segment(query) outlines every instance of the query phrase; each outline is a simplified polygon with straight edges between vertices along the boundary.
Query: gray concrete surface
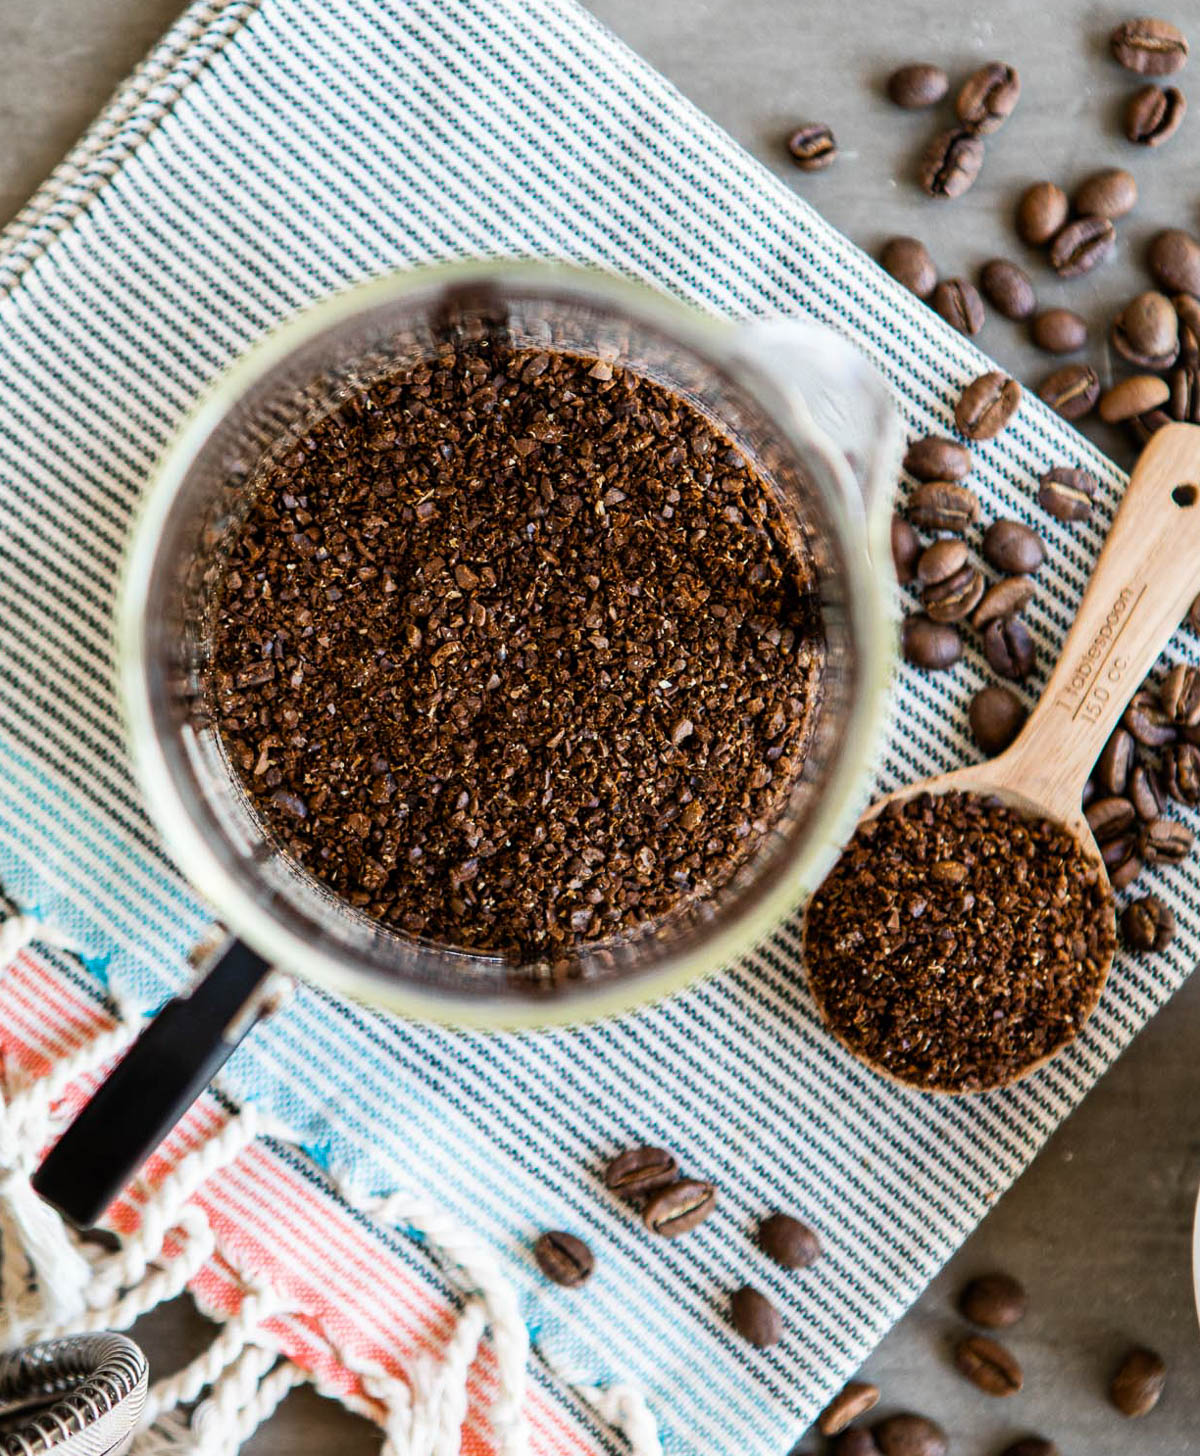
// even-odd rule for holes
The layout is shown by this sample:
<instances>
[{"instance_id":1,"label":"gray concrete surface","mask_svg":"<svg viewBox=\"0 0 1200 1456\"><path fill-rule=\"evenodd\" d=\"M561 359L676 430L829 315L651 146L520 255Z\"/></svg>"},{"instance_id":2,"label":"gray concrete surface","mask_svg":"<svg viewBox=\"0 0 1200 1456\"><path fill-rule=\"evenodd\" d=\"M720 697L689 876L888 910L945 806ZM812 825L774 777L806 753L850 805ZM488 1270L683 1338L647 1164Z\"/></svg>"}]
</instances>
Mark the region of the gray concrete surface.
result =
<instances>
[{"instance_id":1,"label":"gray concrete surface","mask_svg":"<svg viewBox=\"0 0 1200 1456\"><path fill-rule=\"evenodd\" d=\"M1171 143L1156 154L1130 148L1118 134L1119 103L1136 82L1106 60L1104 37L1123 11L1104 0L958 0L590 0L596 13L849 235L870 249L890 232L915 232L929 243L944 273L968 272L996 252L1029 259L1013 240L1010 218L1016 194L1027 181L1046 175L1070 185L1094 167L1122 162L1136 172L1143 196L1138 212L1121 226L1119 257L1086 280L1064 285L1038 267L1034 275L1043 302L1068 302L1093 320L1098 338L1116 304L1144 284L1139 262L1147 235L1164 224L1196 225L1200 179L1200 104ZM1200 1343L1190 1287L1190 1220L1200 1173L1200 1131L1195 1110L1200 1082L1200 982L1198 978L1179 995L1074 1115L865 1368L884 1390L884 1407L924 1409L947 1425L956 1456L992 1456L1014 1437L1037 1430L1058 1439L1065 1456L1179 1456L1200 1450ZM176 0L0 0L0 216L10 215L79 132L120 78L174 16ZM927 202L911 183L912 164L935 120L893 111L881 97L880 79L903 59L936 59L957 75L993 56L1018 65L1026 87L1017 115L990 144L983 177L970 195L952 204ZM1032 1312L1010 1341L1026 1366L1026 1389L1011 1401L993 1401L962 1382L951 1366L946 1343L958 1328L951 1296L969 1276L992 1267L1010 1268L1029 1284ZM374 1430L300 1391L246 1449L253 1453L365 1453L379 1449ZM1129 1339L1154 1343L1171 1363L1170 1385L1159 1410L1132 1426L1105 1405L1103 1390L1111 1364ZM843 156L827 174L806 178L790 167L780 143L790 124L809 117L828 120L838 134ZM138 1326L159 1374L181 1363L204 1339L203 1321L177 1305ZM1017 326L993 317L980 342L1009 369L1031 384L1049 367L1026 345ZM1200 46L1200 10L1172 3L1156 12L1192 26ZM1091 354L1102 373L1110 366L1098 345ZM1106 442L1127 460L1123 441Z\"/></svg>"}]
</instances>

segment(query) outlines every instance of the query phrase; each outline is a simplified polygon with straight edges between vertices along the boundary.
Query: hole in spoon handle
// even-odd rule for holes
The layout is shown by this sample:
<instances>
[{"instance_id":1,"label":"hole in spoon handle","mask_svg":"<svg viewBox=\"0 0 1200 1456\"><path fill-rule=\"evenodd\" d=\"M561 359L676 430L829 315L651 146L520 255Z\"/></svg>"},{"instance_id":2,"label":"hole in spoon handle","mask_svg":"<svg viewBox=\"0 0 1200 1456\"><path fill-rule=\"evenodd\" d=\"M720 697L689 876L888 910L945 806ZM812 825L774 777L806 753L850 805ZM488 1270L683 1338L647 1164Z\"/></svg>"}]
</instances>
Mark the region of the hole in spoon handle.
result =
<instances>
[{"instance_id":1,"label":"hole in spoon handle","mask_svg":"<svg viewBox=\"0 0 1200 1456\"><path fill-rule=\"evenodd\" d=\"M1022 734L1005 756L1004 777L1064 819L1077 815L1082 787L1127 704L1175 631L1200 588L1200 427L1174 423L1155 433L1137 464L1093 572L1074 623L1042 697Z\"/></svg>"}]
</instances>

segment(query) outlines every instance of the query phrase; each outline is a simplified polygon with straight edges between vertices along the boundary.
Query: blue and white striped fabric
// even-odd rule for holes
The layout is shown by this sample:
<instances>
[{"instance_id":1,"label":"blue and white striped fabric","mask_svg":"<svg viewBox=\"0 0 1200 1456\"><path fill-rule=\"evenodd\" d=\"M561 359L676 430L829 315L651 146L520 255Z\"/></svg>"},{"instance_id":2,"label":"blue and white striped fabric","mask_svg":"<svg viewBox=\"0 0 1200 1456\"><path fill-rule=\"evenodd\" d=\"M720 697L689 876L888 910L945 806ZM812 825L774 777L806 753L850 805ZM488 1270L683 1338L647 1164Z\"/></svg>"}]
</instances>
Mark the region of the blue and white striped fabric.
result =
<instances>
[{"instance_id":1,"label":"blue and white striped fabric","mask_svg":"<svg viewBox=\"0 0 1200 1456\"><path fill-rule=\"evenodd\" d=\"M736 314L806 313L848 334L888 377L913 432L950 427L948 399L983 366L978 352L897 287L570 0L235 0L197 6L7 235L0 268L0 878L11 899L61 925L84 950L89 986L150 1007L188 979L186 954L210 917L160 851L129 778L111 681L110 607L129 520L157 454L205 382L281 316L352 279L428 259L493 253L567 256L641 276L709 309ZM310 989L231 1063L227 1087L278 1112L321 1166L374 1189L420 1186L501 1250L545 1361L596 1381L632 1378L644 1388L671 1453L780 1456L1200 954L1196 864L1146 876L1179 913L1181 934L1164 957L1119 961L1094 1021L1075 1047L1019 1089L968 1101L932 1100L886 1085L842 1054L819 1030L800 972L795 927L710 983L644 1013L574 1033L491 1037L406 1025ZM1035 517L1052 553L1029 618L1045 665L1061 638L1123 481L1118 471L1031 399L1012 430L975 453L985 516ZM685 1240L652 1242L604 1192L597 1173L612 1150L641 1139L664 1143L723 1191L719 1214ZM904 671L881 787L951 766L969 757L962 708L985 674L973 649L960 669L933 679ZM1086 464L1104 483L1095 522L1068 530L1038 514L1029 483L1052 463ZM575 1229L597 1250L598 1272L583 1294L551 1290L529 1265L529 1238L545 1226ZM770 1266L747 1236L759 1216L777 1207L797 1212L821 1231L826 1256L800 1275ZM786 1338L770 1352L750 1350L727 1327L728 1291L747 1281L766 1289L786 1314ZM1196 641L1180 636L1174 653L1196 659Z\"/></svg>"}]
</instances>

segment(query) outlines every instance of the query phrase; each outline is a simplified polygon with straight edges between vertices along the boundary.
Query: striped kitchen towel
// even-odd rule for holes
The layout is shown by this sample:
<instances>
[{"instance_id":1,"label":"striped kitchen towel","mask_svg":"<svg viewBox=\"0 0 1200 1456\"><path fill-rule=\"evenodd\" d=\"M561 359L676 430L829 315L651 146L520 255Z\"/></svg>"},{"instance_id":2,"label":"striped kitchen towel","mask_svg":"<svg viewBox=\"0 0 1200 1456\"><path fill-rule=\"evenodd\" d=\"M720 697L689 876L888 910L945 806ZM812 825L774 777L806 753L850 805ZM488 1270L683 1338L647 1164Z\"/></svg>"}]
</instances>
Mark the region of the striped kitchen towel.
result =
<instances>
[{"instance_id":1,"label":"striped kitchen towel","mask_svg":"<svg viewBox=\"0 0 1200 1456\"><path fill-rule=\"evenodd\" d=\"M1144 877L1177 910L1181 933L1164 956L1119 959L1096 1016L1076 1045L1019 1088L966 1101L933 1100L883 1083L821 1033L804 985L794 924L707 984L640 1014L571 1032L487 1037L404 1023L309 988L260 1029L109 1220L126 1241L116 1254L77 1247L32 1197L21 1173L132 1033L140 1015L189 980L188 955L211 917L161 851L130 779L112 684L110 610L130 520L157 454L207 381L282 316L353 279L434 258L517 253L578 259L644 278L706 309L729 314L804 314L842 331L876 363L913 433L952 428L948 402L986 361L720 132L571 0L206 0L192 9L2 239L0 279L0 881L14 911L0 931L0 1029L6 1102L0 1120L2 1292L12 1338L45 1324L120 1323L184 1286L229 1324L213 1350L151 1398L163 1441L175 1406L208 1391L187 1440L230 1446L303 1377L386 1423L394 1451L663 1451L689 1456L780 1456L1200 955L1200 873L1195 862ZM1072 429L1028 398L1014 427L975 453L984 514L1035 521L1051 553L1029 616L1044 670L1063 636L1124 480ZM963 708L985 674L973 647L957 670L932 678L902 669L880 788L969 759ZM686 1169L720 1185L720 1211L686 1239L656 1242L604 1190L598 1172L615 1149L644 1140L672 1146ZM1030 481L1059 462L1087 466L1103 483L1093 521L1067 529L1039 513ZM544 1227L574 1229L597 1251L597 1272L584 1291L551 1288L529 1260L530 1240ZM825 1255L799 1275L769 1264L748 1236L759 1216L782 1207L820 1230ZM767 1291L786 1317L782 1343L756 1352L729 1331L728 1291L748 1281ZM1195 639L1181 633L1170 656L1200 661Z\"/></svg>"}]
</instances>

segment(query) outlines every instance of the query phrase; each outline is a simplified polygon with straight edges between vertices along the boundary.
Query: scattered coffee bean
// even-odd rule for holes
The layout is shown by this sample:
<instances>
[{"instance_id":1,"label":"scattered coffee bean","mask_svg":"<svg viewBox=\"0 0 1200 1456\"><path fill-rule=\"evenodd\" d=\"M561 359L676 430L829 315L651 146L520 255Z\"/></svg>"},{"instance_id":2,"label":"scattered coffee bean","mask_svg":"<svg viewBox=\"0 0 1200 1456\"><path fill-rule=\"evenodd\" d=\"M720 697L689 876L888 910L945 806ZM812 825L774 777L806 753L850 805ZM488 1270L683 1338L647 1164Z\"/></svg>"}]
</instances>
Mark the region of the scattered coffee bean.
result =
<instances>
[{"instance_id":1,"label":"scattered coffee bean","mask_svg":"<svg viewBox=\"0 0 1200 1456\"><path fill-rule=\"evenodd\" d=\"M923 614L905 617L902 629L902 651L906 660L915 666L932 671L944 670L954 665L962 656L963 644L959 632L952 624L935 622Z\"/></svg>"},{"instance_id":2,"label":"scattered coffee bean","mask_svg":"<svg viewBox=\"0 0 1200 1456\"><path fill-rule=\"evenodd\" d=\"M926 436L910 445L904 457L903 468L919 481L960 481L969 473L971 466L970 452L962 444L944 437Z\"/></svg>"},{"instance_id":3,"label":"scattered coffee bean","mask_svg":"<svg viewBox=\"0 0 1200 1456\"><path fill-rule=\"evenodd\" d=\"M912 63L896 69L888 78L886 88L889 99L896 105L905 109L921 109L934 105L945 97L949 88L949 79L943 68L927 63Z\"/></svg>"},{"instance_id":4,"label":"scattered coffee bean","mask_svg":"<svg viewBox=\"0 0 1200 1456\"><path fill-rule=\"evenodd\" d=\"M1133 901L1127 906L1121 916L1121 930L1126 945L1131 949L1144 952L1166 950L1173 939L1175 931L1175 917L1173 911L1156 896L1148 895Z\"/></svg>"},{"instance_id":5,"label":"scattered coffee bean","mask_svg":"<svg viewBox=\"0 0 1200 1456\"><path fill-rule=\"evenodd\" d=\"M1188 43L1181 31L1170 22L1152 18L1139 18L1125 21L1114 29L1110 37L1110 48L1114 59L1127 69L1140 74L1158 76L1172 74L1183 67L1188 57Z\"/></svg>"},{"instance_id":6,"label":"scattered coffee bean","mask_svg":"<svg viewBox=\"0 0 1200 1456\"><path fill-rule=\"evenodd\" d=\"M1016 738L1028 718L1028 711L1012 691L1003 685L991 684L980 690L971 701L968 712L968 721L974 740L982 752L990 758L1004 751Z\"/></svg>"},{"instance_id":7,"label":"scattered coffee bean","mask_svg":"<svg viewBox=\"0 0 1200 1456\"><path fill-rule=\"evenodd\" d=\"M1120 380L1101 395L1099 403L1099 412L1102 419L1109 423L1117 423L1131 419L1166 404L1170 397L1170 389L1166 381L1156 375L1140 374Z\"/></svg>"},{"instance_id":8,"label":"scattered coffee bean","mask_svg":"<svg viewBox=\"0 0 1200 1456\"><path fill-rule=\"evenodd\" d=\"M955 1351L955 1363L960 1372L979 1389L992 1396L1005 1397L1019 1392L1023 1384L1023 1375L1017 1359L1000 1343L985 1336L973 1334L965 1337L958 1344Z\"/></svg>"},{"instance_id":9,"label":"scattered coffee bean","mask_svg":"<svg viewBox=\"0 0 1200 1456\"><path fill-rule=\"evenodd\" d=\"M894 513L891 525L891 549L898 582L903 586L915 580L916 564L922 551L922 544L916 530L906 519Z\"/></svg>"},{"instance_id":10,"label":"scattered coffee bean","mask_svg":"<svg viewBox=\"0 0 1200 1456\"><path fill-rule=\"evenodd\" d=\"M917 563L916 576L923 587L950 579L967 564L969 555L966 543L958 538L942 538L926 548Z\"/></svg>"},{"instance_id":11,"label":"scattered coffee bean","mask_svg":"<svg viewBox=\"0 0 1200 1456\"><path fill-rule=\"evenodd\" d=\"M1124 121L1125 136L1130 142L1151 147L1160 146L1172 137L1178 129L1186 112L1186 99L1181 91L1173 86L1163 88L1150 84L1140 89L1131 96L1125 110Z\"/></svg>"},{"instance_id":12,"label":"scattered coffee bean","mask_svg":"<svg viewBox=\"0 0 1200 1456\"><path fill-rule=\"evenodd\" d=\"M921 599L927 615L935 622L958 622L969 617L980 601L984 591L984 580L981 572L968 563L943 580L930 583L923 588Z\"/></svg>"},{"instance_id":13,"label":"scattered coffee bean","mask_svg":"<svg viewBox=\"0 0 1200 1456\"><path fill-rule=\"evenodd\" d=\"M1144 763L1137 763L1132 769L1126 789L1127 796L1134 807L1139 820L1145 823L1152 823L1162 816L1165 807L1166 797L1157 773L1152 767Z\"/></svg>"},{"instance_id":14,"label":"scattered coffee bean","mask_svg":"<svg viewBox=\"0 0 1200 1456\"><path fill-rule=\"evenodd\" d=\"M905 1412L891 1416L874 1427L874 1438L883 1456L946 1456L948 1441L944 1431L935 1422L917 1414Z\"/></svg>"},{"instance_id":15,"label":"scattered coffee bean","mask_svg":"<svg viewBox=\"0 0 1200 1456\"><path fill-rule=\"evenodd\" d=\"M985 298L1005 317L1018 321L1026 319L1034 312L1036 301L1033 285L1025 271L1007 259L993 259L984 264L980 274L980 285Z\"/></svg>"},{"instance_id":16,"label":"scattered coffee bean","mask_svg":"<svg viewBox=\"0 0 1200 1456\"><path fill-rule=\"evenodd\" d=\"M1138 193L1135 177L1123 168L1108 168L1092 174L1076 190L1072 201L1076 214L1104 217L1114 221L1128 214L1136 205Z\"/></svg>"},{"instance_id":17,"label":"scattered coffee bean","mask_svg":"<svg viewBox=\"0 0 1200 1456\"><path fill-rule=\"evenodd\" d=\"M880 1394L878 1386L862 1381L851 1381L842 1390L824 1409L818 1419L818 1429L823 1435L831 1437L840 1434L856 1419L874 1407L878 1402Z\"/></svg>"},{"instance_id":18,"label":"scattered coffee bean","mask_svg":"<svg viewBox=\"0 0 1200 1456\"><path fill-rule=\"evenodd\" d=\"M1031 185L1023 194L1018 205L1016 226L1021 240L1032 246L1039 247L1049 243L1067 222L1070 210L1069 200L1063 189L1053 182L1043 181Z\"/></svg>"},{"instance_id":19,"label":"scattered coffee bean","mask_svg":"<svg viewBox=\"0 0 1200 1456\"><path fill-rule=\"evenodd\" d=\"M985 321L985 312L983 302L977 289L969 280L957 277L940 281L935 288L930 300L932 306L946 322L963 334L973 336L979 332Z\"/></svg>"},{"instance_id":20,"label":"scattered coffee bean","mask_svg":"<svg viewBox=\"0 0 1200 1456\"><path fill-rule=\"evenodd\" d=\"M1133 737L1125 728L1118 727L1111 735L1097 762L1092 776L1106 795L1113 796L1123 795L1129 782L1135 759L1136 747Z\"/></svg>"},{"instance_id":21,"label":"scattered coffee bean","mask_svg":"<svg viewBox=\"0 0 1200 1456\"><path fill-rule=\"evenodd\" d=\"M880 264L890 275L921 299L928 299L937 284L937 270L932 258L924 244L918 239L907 236L895 236L886 241L880 255Z\"/></svg>"},{"instance_id":22,"label":"scattered coffee bean","mask_svg":"<svg viewBox=\"0 0 1200 1456\"><path fill-rule=\"evenodd\" d=\"M1020 389L1014 380L997 371L992 371L977 378L965 387L956 403L954 412L957 428L968 439L979 441L993 438L1003 430L1018 411L1020 400Z\"/></svg>"},{"instance_id":23,"label":"scattered coffee bean","mask_svg":"<svg viewBox=\"0 0 1200 1456\"><path fill-rule=\"evenodd\" d=\"M1042 1437L1032 1436L1019 1439L1004 1449L999 1456L1060 1456L1059 1449L1054 1442Z\"/></svg>"},{"instance_id":24,"label":"scattered coffee bean","mask_svg":"<svg viewBox=\"0 0 1200 1456\"><path fill-rule=\"evenodd\" d=\"M963 129L952 129L940 133L930 142L921 160L918 174L920 183L927 194L934 197L952 199L961 196L972 186L980 171L984 156L984 144L978 137Z\"/></svg>"},{"instance_id":25,"label":"scattered coffee bean","mask_svg":"<svg viewBox=\"0 0 1200 1456\"><path fill-rule=\"evenodd\" d=\"M696 1180L681 1180L661 1188L650 1197L643 1212L643 1222L650 1231L666 1237L676 1237L697 1227L710 1216L716 1205L716 1192L712 1184Z\"/></svg>"},{"instance_id":26,"label":"scattered coffee bean","mask_svg":"<svg viewBox=\"0 0 1200 1456\"><path fill-rule=\"evenodd\" d=\"M1193 832L1185 824L1163 817L1143 826L1138 846L1138 853L1146 863L1172 865L1184 862L1191 853L1194 840ZM1178 753L1180 745L1167 751L1169 755ZM1193 806L1200 800L1200 790L1197 801L1185 800Z\"/></svg>"},{"instance_id":27,"label":"scattered coffee bean","mask_svg":"<svg viewBox=\"0 0 1200 1456\"><path fill-rule=\"evenodd\" d=\"M564 1287L574 1287L584 1283L594 1270L594 1256L586 1244L574 1235L561 1231L548 1231L539 1237L534 1246L535 1258L543 1273L554 1282Z\"/></svg>"},{"instance_id":28,"label":"scattered coffee bean","mask_svg":"<svg viewBox=\"0 0 1200 1456\"><path fill-rule=\"evenodd\" d=\"M1151 241L1147 255L1149 267L1159 285L1167 292L1200 295L1200 242L1182 229L1172 228L1159 231Z\"/></svg>"},{"instance_id":29,"label":"scattered coffee bean","mask_svg":"<svg viewBox=\"0 0 1200 1456\"><path fill-rule=\"evenodd\" d=\"M1016 70L1003 62L990 62L973 72L963 84L957 96L955 106L957 116L967 130L977 136L987 135L995 132L1002 126L1014 109L1020 96L1020 79Z\"/></svg>"},{"instance_id":30,"label":"scattered coffee bean","mask_svg":"<svg viewBox=\"0 0 1200 1456\"><path fill-rule=\"evenodd\" d=\"M1020 618L998 618L989 623L983 634L983 647L986 660L999 676L1015 681L1023 681L1033 669L1036 659L1036 650L1029 630Z\"/></svg>"},{"instance_id":31,"label":"scattered coffee bean","mask_svg":"<svg viewBox=\"0 0 1200 1456\"><path fill-rule=\"evenodd\" d=\"M1200 746L1189 741L1170 745L1163 751L1163 786L1168 796L1180 803L1193 807L1200 805ZM1162 825L1168 821L1157 821Z\"/></svg>"},{"instance_id":32,"label":"scattered coffee bean","mask_svg":"<svg viewBox=\"0 0 1200 1456\"><path fill-rule=\"evenodd\" d=\"M1067 223L1052 239L1048 254L1051 265L1062 278L1076 277L1088 272L1101 263L1111 254L1115 245L1115 230L1112 221L1107 218L1084 216Z\"/></svg>"},{"instance_id":33,"label":"scattered coffee bean","mask_svg":"<svg viewBox=\"0 0 1200 1456\"><path fill-rule=\"evenodd\" d=\"M1086 345L1088 332L1086 322L1078 313L1063 307L1054 307L1038 314L1033 320L1031 326L1031 336L1036 346L1046 352L1056 354L1075 353Z\"/></svg>"},{"instance_id":34,"label":"scattered coffee bean","mask_svg":"<svg viewBox=\"0 0 1200 1456\"><path fill-rule=\"evenodd\" d=\"M788 149L796 165L803 171L816 172L828 168L836 159L838 152L835 137L829 126L820 122L809 122L801 125L792 132L788 141Z\"/></svg>"},{"instance_id":35,"label":"scattered coffee bean","mask_svg":"<svg viewBox=\"0 0 1200 1456\"><path fill-rule=\"evenodd\" d=\"M1200 299L1187 292L1182 292L1175 295L1172 300L1178 319L1180 339L1180 363L1190 368L1195 368L1200 362ZM1194 349L1197 351L1197 357L1184 360L1185 351Z\"/></svg>"},{"instance_id":36,"label":"scattered coffee bean","mask_svg":"<svg viewBox=\"0 0 1200 1456\"><path fill-rule=\"evenodd\" d=\"M1173 369L1167 379L1170 395L1165 408L1149 412L1151 416L1164 415L1166 423L1172 420L1195 423L1200 422L1200 367L1184 368Z\"/></svg>"},{"instance_id":37,"label":"scattered coffee bean","mask_svg":"<svg viewBox=\"0 0 1200 1456\"><path fill-rule=\"evenodd\" d=\"M798 1219L783 1213L776 1213L763 1220L759 1227L757 1240L764 1252L782 1267L793 1269L805 1268L815 1262L822 1252L821 1241L816 1232Z\"/></svg>"},{"instance_id":38,"label":"scattered coffee bean","mask_svg":"<svg viewBox=\"0 0 1200 1456\"><path fill-rule=\"evenodd\" d=\"M1087 519L1091 513L1093 499L1098 488L1098 478L1085 470L1067 467L1054 467L1040 478L1038 501L1043 509L1060 521L1071 522Z\"/></svg>"},{"instance_id":39,"label":"scattered coffee bean","mask_svg":"<svg viewBox=\"0 0 1200 1456\"><path fill-rule=\"evenodd\" d=\"M871 1431L863 1427L851 1427L834 1440L830 1449L833 1456L881 1456L880 1450Z\"/></svg>"},{"instance_id":40,"label":"scattered coffee bean","mask_svg":"<svg viewBox=\"0 0 1200 1456\"><path fill-rule=\"evenodd\" d=\"M1136 836L1126 836L1124 840L1114 841L1112 845L1105 849L1103 856L1110 884L1114 891L1123 890L1140 875L1144 867L1143 861L1139 855Z\"/></svg>"},{"instance_id":41,"label":"scattered coffee bean","mask_svg":"<svg viewBox=\"0 0 1200 1456\"><path fill-rule=\"evenodd\" d=\"M982 551L985 560L996 570L1009 575L1034 573L1045 560L1045 546L1041 539L1031 527L1021 521L1002 519L994 522L987 528L982 541Z\"/></svg>"},{"instance_id":42,"label":"scattered coffee bean","mask_svg":"<svg viewBox=\"0 0 1200 1456\"><path fill-rule=\"evenodd\" d=\"M1157 1404L1162 1395L1166 1379L1166 1364L1157 1353L1144 1347L1136 1347L1127 1352L1114 1374L1110 1387L1110 1397L1114 1406L1127 1417L1139 1417L1148 1414Z\"/></svg>"},{"instance_id":43,"label":"scattered coffee bean","mask_svg":"<svg viewBox=\"0 0 1200 1456\"><path fill-rule=\"evenodd\" d=\"M1160 700L1166 713L1176 723L1182 726L1192 726L1200 723L1200 670L1193 666L1180 664L1172 668L1163 679L1159 690Z\"/></svg>"},{"instance_id":44,"label":"scattered coffee bean","mask_svg":"<svg viewBox=\"0 0 1200 1456\"><path fill-rule=\"evenodd\" d=\"M1038 396L1065 419L1074 421L1086 416L1095 406L1100 394L1100 380L1091 365L1076 363L1062 367L1046 377L1038 387Z\"/></svg>"},{"instance_id":45,"label":"scattered coffee bean","mask_svg":"<svg viewBox=\"0 0 1200 1456\"><path fill-rule=\"evenodd\" d=\"M1003 578L989 587L980 599L972 617L972 626L981 633L993 620L1014 617L1022 611L1033 597L1035 589L1032 579L1024 574Z\"/></svg>"},{"instance_id":46,"label":"scattered coffee bean","mask_svg":"<svg viewBox=\"0 0 1200 1456\"><path fill-rule=\"evenodd\" d=\"M1095 799L1089 804L1085 812L1085 818L1098 844L1103 847L1135 831L1136 827L1136 816L1132 803L1123 796L1111 795Z\"/></svg>"},{"instance_id":47,"label":"scattered coffee bean","mask_svg":"<svg viewBox=\"0 0 1200 1456\"><path fill-rule=\"evenodd\" d=\"M1019 1281L1006 1273L992 1273L975 1278L966 1285L960 1296L958 1306L964 1317L973 1323L991 1329L1006 1329L1019 1322L1025 1315L1027 1303L1026 1291Z\"/></svg>"},{"instance_id":48,"label":"scattered coffee bean","mask_svg":"<svg viewBox=\"0 0 1200 1456\"><path fill-rule=\"evenodd\" d=\"M1143 688L1135 692L1122 717L1122 724L1142 746L1150 748L1160 748L1174 742L1177 736L1177 726L1163 708L1157 695Z\"/></svg>"},{"instance_id":49,"label":"scattered coffee bean","mask_svg":"<svg viewBox=\"0 0 1200 1456\"><path fill-rule=\"evenodd\" d=\"M1118 353L1135 366L1149 370L1164 370L1174 362L1179 350L1179 317L1171 300L1159 291L1150 290L1138 295L1119 312L1112 325L1112 342Z\"/></svg>"},{"instance_id":50,"label":"scattered coffee bean","mask_svg":"<svg viewBox=\"0 0 1200 1456\"><path fill-rule=\"evenodd\" d=\"M978 495L967 486L951 481L929 481L920 483L911 493L908 504L909 519L917 526L926 530L963 531L978 518L980 506Z\"/></svg>"},{"instance_id":51,"label":"scattered coffee bean","mask_svg":"<svg viewBox=\"0 0 1200 1456\"><path fill-rule=\"evenodd\" d=\"M606 1187L625 1198L636 1199L662 1188L673 1181L677 1172L676 1160L668 1150L651 1146L642 1146L621 1152L607 1166L604 1177Z\"/></svg>"},{"instance_id":52,"label":"scattered coffee bean","mask_svg":"<svg viewBox=\"0 0 1200 1456\"><path fill-rule=\"evenodd\" d=\"M739 1334L749 1343L759 1348L765 1348L775 1345L782 1338L783 1325L780 1313L771 1301L758 1290L750 1286L743 1286L732 1295L730 1308L732 1323Z\"/></svg>"}]
</instances>

